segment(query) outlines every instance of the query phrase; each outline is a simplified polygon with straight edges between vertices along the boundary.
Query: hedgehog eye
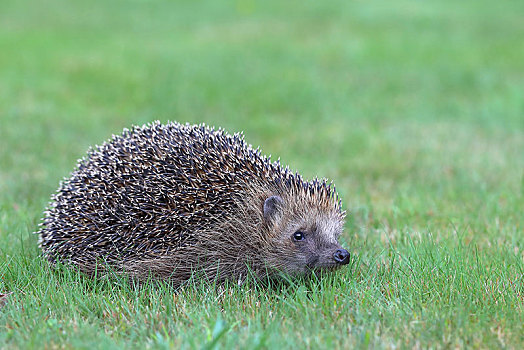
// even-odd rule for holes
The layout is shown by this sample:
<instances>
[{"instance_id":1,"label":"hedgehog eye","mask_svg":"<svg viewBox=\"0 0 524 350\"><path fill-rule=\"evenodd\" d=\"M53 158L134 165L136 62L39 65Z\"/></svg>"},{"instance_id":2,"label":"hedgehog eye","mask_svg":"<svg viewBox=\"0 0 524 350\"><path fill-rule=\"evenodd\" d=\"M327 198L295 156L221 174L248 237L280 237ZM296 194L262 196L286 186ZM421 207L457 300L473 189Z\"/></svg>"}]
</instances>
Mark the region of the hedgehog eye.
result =
<instances>
[{"instance_id":1,"label":"hedgehog eye","mask_svg":"<svg viewBox=\"0 0 524 350\"><path fill-rule=\"evenodd\" d=\"M293 239L296 241L301 241L305 239L305 234L301 231L296 231L293 235Z\"/></svg>"}]
</instances>

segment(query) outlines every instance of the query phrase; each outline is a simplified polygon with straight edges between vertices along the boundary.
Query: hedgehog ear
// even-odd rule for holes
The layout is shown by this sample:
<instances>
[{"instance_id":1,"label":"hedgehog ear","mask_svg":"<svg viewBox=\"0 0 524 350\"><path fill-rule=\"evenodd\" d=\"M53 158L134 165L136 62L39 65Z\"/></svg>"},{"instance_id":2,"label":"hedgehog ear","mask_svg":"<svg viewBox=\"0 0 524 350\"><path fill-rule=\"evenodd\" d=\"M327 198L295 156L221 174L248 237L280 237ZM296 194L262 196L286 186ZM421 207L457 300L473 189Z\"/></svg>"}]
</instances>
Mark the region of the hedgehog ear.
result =
<instances>
[{"instance_id":1,"label":"hedgehog ear","mask_svg":"<svg viewBox=\"0 0 524 350\"><path fill-rule=\"evenodd\" d=\"M264 215L264 219L267 220L271 220L277 217L281 210L283 205L283 201L281 197L276 195L268 197L265 201L263 207Z\"/></svg>"}]
</instances>

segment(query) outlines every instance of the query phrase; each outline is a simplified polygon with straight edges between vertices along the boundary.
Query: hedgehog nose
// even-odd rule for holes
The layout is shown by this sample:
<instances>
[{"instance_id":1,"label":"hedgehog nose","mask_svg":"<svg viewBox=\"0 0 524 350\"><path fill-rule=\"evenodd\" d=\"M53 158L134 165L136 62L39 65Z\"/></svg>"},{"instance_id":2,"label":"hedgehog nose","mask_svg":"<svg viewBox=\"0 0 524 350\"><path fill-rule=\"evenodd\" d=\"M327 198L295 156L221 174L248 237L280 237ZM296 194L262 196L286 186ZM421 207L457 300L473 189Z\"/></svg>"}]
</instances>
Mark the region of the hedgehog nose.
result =
<instances>
[{"instance_id":1,"label":"hedgehog nose","mask_svg":"<svg viewBox=\"0 0 524 350\"><path fill-rule=\"evenodd\" d=\"M342 265L348 264L350 255L348 251L344 249L337 249L333 255L334 260L338 263Z\"/></svg>"}]
</instances>

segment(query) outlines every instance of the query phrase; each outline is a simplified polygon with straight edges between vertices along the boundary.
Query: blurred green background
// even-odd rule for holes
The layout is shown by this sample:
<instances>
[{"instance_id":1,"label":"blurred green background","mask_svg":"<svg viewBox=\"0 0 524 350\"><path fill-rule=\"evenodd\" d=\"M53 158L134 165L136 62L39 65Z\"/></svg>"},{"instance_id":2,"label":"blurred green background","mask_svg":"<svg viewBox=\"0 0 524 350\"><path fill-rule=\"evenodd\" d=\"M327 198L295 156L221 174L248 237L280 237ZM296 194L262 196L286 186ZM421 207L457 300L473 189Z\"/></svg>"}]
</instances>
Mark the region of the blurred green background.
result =
<instances>
[{"instance_id":1,"label":"blurred green background","mask_svg":"<svg viewBox=\"0 0 524 350\"><path fill-rule=\"evenodd\" d=\"M524 1L283 1L51 0L45 1L1 0L0 9L0 239L4 264L20 254L37 258L35 229L50 195L91 145L99 144L125 127L157 120L210 124L234 132L243 130L247 141L308 177L319 176L334 179L349 215L343 241L369 266L389 248L402 250L402 239L432 236L437 244L451 248L467 243L497 261L511 255L517 263L513 265L519 304L506 307L515 310L516 319L506 339L514 346L522 340L522 275L524 240ZM486 323L471 327L481 341L496 340L483 330L494 321L487 316ZM12 276L1 288L14 289L22 283ZM439 343L440 333L422 345ZM459 268L467 272L472 266L465 265Z\"/></svg>"}]
</instances>

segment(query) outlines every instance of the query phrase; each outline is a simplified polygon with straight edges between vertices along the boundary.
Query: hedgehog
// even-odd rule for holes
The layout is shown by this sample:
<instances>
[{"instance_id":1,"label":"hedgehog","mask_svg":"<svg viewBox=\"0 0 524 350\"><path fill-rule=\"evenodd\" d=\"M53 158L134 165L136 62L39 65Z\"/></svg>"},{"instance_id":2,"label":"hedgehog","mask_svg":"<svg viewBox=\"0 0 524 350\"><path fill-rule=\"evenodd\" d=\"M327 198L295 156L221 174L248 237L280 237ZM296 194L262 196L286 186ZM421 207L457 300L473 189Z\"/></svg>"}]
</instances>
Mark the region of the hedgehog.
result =
<instances>
[{"instance_id":1,"label":"hedgehog","mask_svg":"<svg viewBox=\"0 0 524 350\"><path fill-rule=\"evenodd\" d=\"M319 271L331 271L349 263L351 254L337 242L344 228L345 213L334 185L325 179L306 180L298 173L263 155L259 149L247 144L242 133L229 134L223 128L215 129L204 124L194 125L171 122L163 124L157 121L143 126L136 126L89 150L68 178L63 179L46 210L38 231L40 249L53 267L58 262L69 264L90 276L102 276L110 271L127 276L140 282L152 278L180 285L200 271L200 276L217 281L244 281L249 274L259 278L281 276L307 276Z\"/></svg>"}]
</instances>

